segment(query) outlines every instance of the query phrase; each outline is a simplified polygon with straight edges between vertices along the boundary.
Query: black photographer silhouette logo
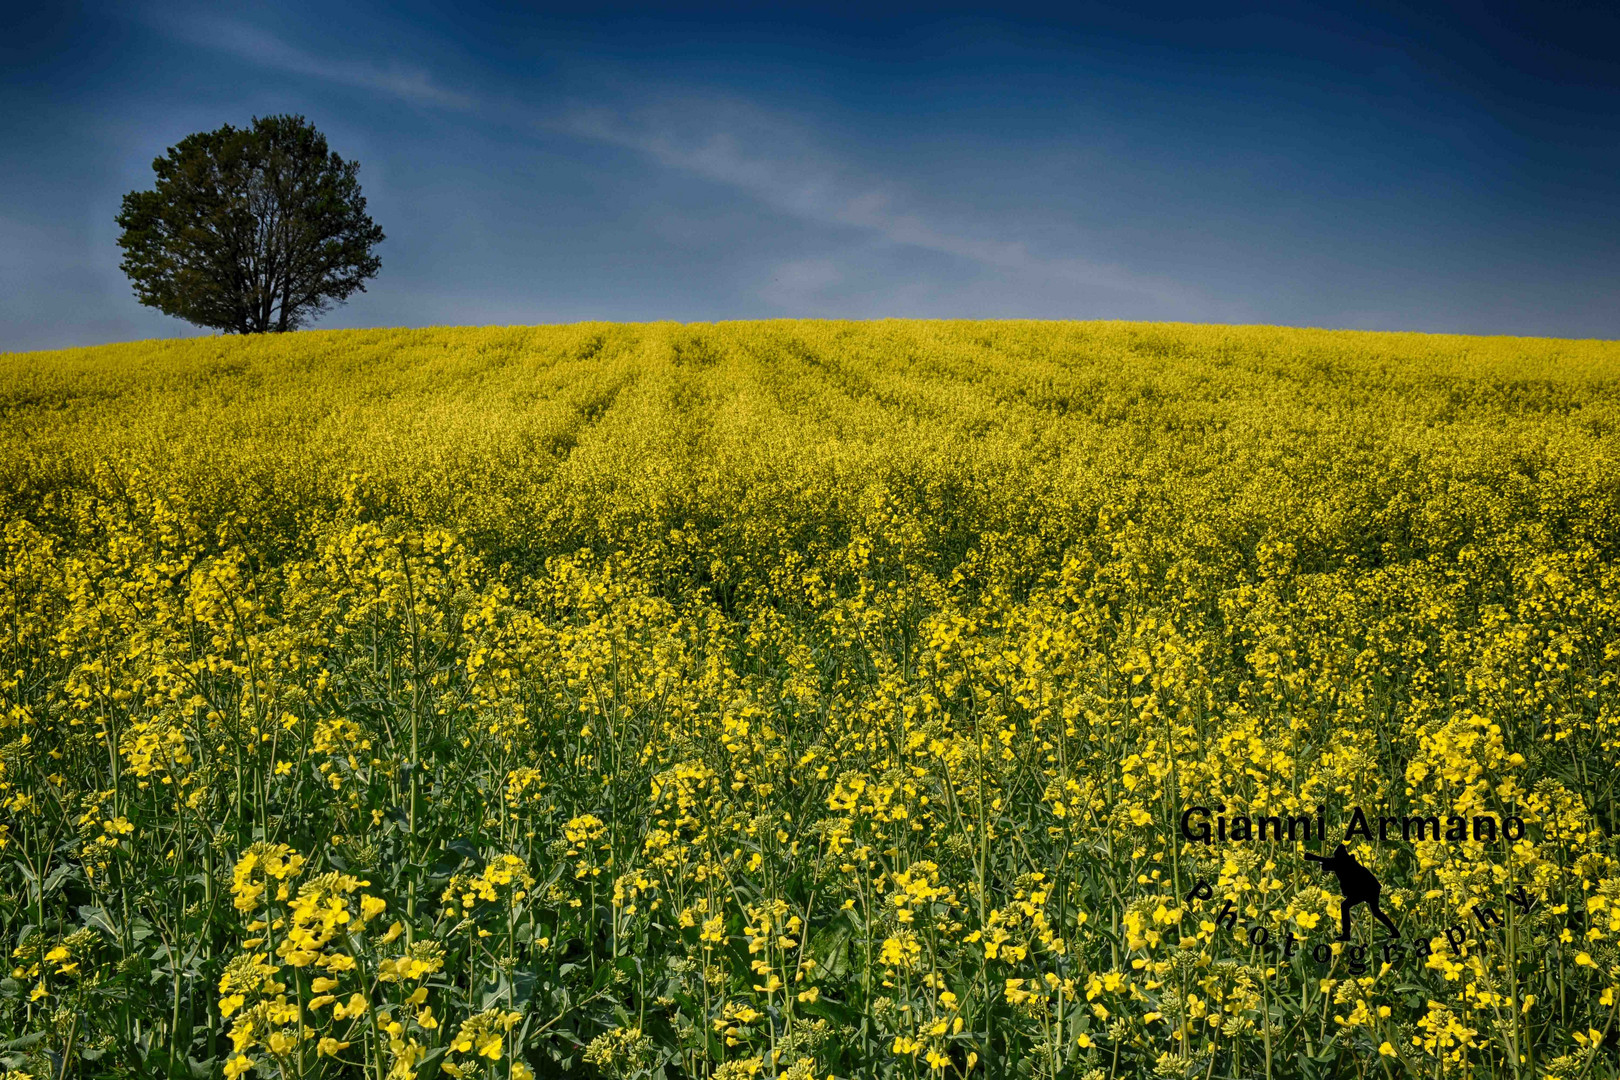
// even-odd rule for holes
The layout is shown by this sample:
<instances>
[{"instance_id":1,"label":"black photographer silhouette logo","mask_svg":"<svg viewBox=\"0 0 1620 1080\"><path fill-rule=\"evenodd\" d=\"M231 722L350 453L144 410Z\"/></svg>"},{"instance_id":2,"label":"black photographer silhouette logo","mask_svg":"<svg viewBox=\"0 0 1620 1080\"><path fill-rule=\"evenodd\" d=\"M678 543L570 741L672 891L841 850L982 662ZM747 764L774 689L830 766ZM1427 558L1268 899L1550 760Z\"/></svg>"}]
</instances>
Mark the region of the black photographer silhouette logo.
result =
<instances>
[{"instance_id":1,"label":"black photographer silhouette logo","mask_svg":"<svg viewBox=\"0 0 1620 1080\"><path fill-rule=\"evenodd\" d=\"M1324 872L1337 877L1341 894L1341 932L1338 940L1347 941L1351 938L1351 914L1354 907L1365 903L1376 918L1389 930L1391 937L1397 938L1401 936L1394 924L1382 910L1378 902L1383 886L1371 871L1361 865L1341 842L1329 857L1306 852L1304 859L1322 864Z\"/></svg>"}]
</instances>

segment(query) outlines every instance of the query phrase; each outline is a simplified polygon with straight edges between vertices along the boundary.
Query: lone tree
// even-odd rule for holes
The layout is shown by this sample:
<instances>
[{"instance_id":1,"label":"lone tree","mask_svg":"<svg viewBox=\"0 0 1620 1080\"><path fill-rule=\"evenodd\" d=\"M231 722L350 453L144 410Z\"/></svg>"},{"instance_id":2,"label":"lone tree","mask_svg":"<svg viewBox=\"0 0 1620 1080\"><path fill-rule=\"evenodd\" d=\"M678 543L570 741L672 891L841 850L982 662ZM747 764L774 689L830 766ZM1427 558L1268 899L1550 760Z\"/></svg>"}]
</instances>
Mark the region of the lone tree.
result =
<instances>
[{"instance_id":1,"label":"lone tree","mask_svg":"<svg viewBox=\"0 0 1620 1080\"><path fill-rule=\"evenodd\" d=\"M349 297L381 268L373 249L385 236L368 215L356 176L359 166L329 151L326 139L302 116L254 117L251 128L240 130L230 126L188 136L152 164L158 180L153 190L127 193L118 218L124 269L142 303L197 324L232 333L282 332L298 328Z\"/></svg>"}]
</instances>

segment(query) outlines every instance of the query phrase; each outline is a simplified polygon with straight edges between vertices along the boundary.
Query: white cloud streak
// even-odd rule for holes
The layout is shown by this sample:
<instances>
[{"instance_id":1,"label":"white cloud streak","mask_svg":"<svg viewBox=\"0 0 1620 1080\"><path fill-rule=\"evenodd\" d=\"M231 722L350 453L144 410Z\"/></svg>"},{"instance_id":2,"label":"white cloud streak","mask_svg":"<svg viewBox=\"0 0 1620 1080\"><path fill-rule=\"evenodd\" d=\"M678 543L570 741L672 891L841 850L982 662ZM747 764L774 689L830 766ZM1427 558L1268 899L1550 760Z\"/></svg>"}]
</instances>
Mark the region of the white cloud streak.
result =
<instances>
[{"instance_id":1,"label":"white cloud streak","mask_svg":"<svg viewBox=\"0 0 1620 1080\"><path fill-rule=\"evenodd\" d=\"M473 109L478 101L470 95L441 86L427 71L398 64L380 66L350 59L320 56L296 47L272 33L237 20L198 16L164 21L163 29L174 37L197 46L221 51L259 66L297 76L318 79L390 96L412 103L461 110Z\"/></svg>"},{"instance_id":2,"label":"white cloud streak","mask_svg":"<svg viewBox=\"0 0 1620 1080\"><path fill-rule=\"evenodd\" d=\"M892 184L854 174L828 155L817 153L779 119L733 102L696 103L675 110L668 107L636 113L594 107L576 109L548 126L577 136L641 152L665 166L740 190L761 203L802 220L863 231L890 243L955 257L1017 278L1041 280L1047 285L1130 294L1177 310L1207 306L1207 301L1173 280L1139 273L1111 263L1075 258L1054 258L1037 255L1024 242L995 239L991 228L938 223L909 208Z\"/></svg>"},{"instance_id":3,"label":"white cloud streak","mask_svg":"<svg viewBox=\"0 0 1620 1080\"><path fill-rule=\"evenodd\" d=\"M983 222L941 223L912 208L893 183L856 173L814 145L789 122L734 100L689 98L676 102L666 96L659 107L618 109L596 106L577 107L558 116L528 118L541 130L633 150L664 167L726 186L777 212L802 221L850 230L889 244L954 257L1017 286L1036 288L1049 297L1071 295L1078 301L1128 297L1131 305L1182 317L1209 309L1208 299L1168 278L1141 274L1108 261L1038 255L1024 242L994 238L995 227ZM471 95L446 88L424 70L318 56L290 44L269 32L236 20L206 19L167 23L170 34L288 74L359 88L421 105L511 117L512 108L495 108ZM780 306L796 306L791 300L821 293L842 275L830 263L793 260L782 265L791 281L761 290L762 299Z\"/></svg>"}]
</instances>

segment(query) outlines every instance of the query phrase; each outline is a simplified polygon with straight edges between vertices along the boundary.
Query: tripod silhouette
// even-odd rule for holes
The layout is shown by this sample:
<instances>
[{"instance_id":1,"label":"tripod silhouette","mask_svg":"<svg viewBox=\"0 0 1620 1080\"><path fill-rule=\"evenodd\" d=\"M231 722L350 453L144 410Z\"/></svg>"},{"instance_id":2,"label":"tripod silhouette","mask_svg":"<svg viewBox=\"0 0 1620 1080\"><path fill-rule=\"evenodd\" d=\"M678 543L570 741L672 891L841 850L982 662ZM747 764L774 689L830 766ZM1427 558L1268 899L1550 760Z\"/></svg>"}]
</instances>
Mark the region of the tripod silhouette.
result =
<instances>
[{"instance_id":1,"label":"tripod silhouette","mask_svg":"<svg viewBox=\"0 0 1620 1080\"><path fill-rule=\"evenodd\" d=\"M1351 910L1358 904L1367 904L1372 914L1388 928L1392 937L1400 938L1399 930L1381 909L1379 902L1381 883L1349 853L1345 845L1340 843L1330 857L1306 853L1305 859L1322 864L1324 872L1337 876L1341 892L1341 912L1342 926L1339 940L1350 940Z\"/></svg>"}]
</instances>

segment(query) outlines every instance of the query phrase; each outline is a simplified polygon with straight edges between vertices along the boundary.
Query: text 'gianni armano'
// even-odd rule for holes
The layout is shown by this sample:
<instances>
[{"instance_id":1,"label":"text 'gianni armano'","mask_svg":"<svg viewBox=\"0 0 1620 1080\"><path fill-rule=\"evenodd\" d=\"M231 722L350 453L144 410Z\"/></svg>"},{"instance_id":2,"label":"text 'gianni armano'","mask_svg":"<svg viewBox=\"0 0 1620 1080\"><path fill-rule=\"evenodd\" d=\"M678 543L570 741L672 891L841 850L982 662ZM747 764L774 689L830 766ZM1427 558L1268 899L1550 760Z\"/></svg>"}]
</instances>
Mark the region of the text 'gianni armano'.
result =
<instances>
[{"instance_id":1,"label":"text 'gianni armano'","mask_svg":"<svg viewBox=\"0 0 1620 1080\"><path fill-rule=\"evenodd\" d=\"M1376 829L1361 807L1355 806L1340 842L1356 839L1387 841L1495 842L1499 838L1513 843L1525 836L1525 822L1518 816L1475 815L1469 818L1451 814L1443 819L1438 815L1378 816ZM1207 844L1221 842L1326 841L1325 807L1317 806L1315 815L1235 816L1229 820L1225 815L1226 806L1218 804L1214 807L1190 806L1180 816L1180 831L1185 840Z\"/></svg>"}]
</instances>

